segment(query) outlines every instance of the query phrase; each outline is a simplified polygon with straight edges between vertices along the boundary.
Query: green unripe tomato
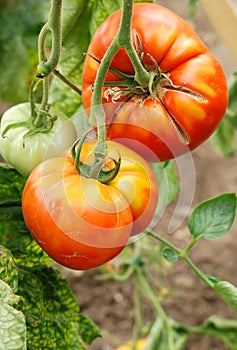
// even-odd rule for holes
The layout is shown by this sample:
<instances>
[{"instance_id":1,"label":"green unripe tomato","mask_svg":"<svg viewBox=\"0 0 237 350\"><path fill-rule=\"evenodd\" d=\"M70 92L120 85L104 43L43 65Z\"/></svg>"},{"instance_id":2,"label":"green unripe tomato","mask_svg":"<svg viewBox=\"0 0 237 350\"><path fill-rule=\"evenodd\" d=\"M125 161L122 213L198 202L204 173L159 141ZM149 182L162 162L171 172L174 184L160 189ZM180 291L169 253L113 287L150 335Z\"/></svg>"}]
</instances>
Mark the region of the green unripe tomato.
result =
<instances>
[{"instance_id":1,"label":"green unripe tomato","mask_svg":"<svg viewBox=\"0 0 237 350\"><path fill-rule=\"evenodd\" d=\"M27 177L35 167L37 165L43 160L51 157L58 156L72 145L76 138L76 129L71 120L67 118L64 114L56 110L50 109L50 114L53 116L57 116L52 128L46 133L40 132L32 135L24 139L24 135L29 131L29 127L23 126L9 129L5 134L3 138L2 134L9 125L25 121L30 121L31 116L30 103L23 103L14 106L9 109L3 114L0 127L0 155L23 176Z\"/></svg>"}]
</instances>

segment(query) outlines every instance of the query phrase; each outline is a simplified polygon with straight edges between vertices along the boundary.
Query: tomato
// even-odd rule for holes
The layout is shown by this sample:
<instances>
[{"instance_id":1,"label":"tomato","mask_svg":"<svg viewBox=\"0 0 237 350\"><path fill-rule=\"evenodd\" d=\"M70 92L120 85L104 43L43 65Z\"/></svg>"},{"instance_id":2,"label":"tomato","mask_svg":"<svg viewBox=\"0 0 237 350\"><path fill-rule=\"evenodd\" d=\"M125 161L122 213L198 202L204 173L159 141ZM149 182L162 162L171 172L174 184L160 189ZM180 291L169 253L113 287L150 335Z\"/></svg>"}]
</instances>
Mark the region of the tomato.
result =
<instances>
[{"instance_id":1,"label":"tomato","mask_svg":"<svg viewBox=\"0 0 237 350\"><path fill-rule=\"evenodd\" d=\"M109 141L107 143L109 150L118 149L122 159L120 169L117 175L109 184L121 193L129 204L133 217L133 225L131 234L134 235L140 233L148 226L152 219L157 205L158 197L158 191L156 179L152 169L146 161L132 150L121 144L115 142ZM81 160L85 161L92 152L94 146L94 142L85 143L81 155Z\"/></svg>"},{"instance_id":2,"label":"tomato","mask_svg":"<svg viewBox=\"0 0 237 350\"><path fill-rule=\"evenodd\" d=\"M226 110L228 93L226 79L220 64L189 25L180 17L170 10L157 4L143 3L133 4L132 31L133 44L141 58L144 66L150 74L155 73L156 77L154 81L152 94L148 87L143 88L135 87L129 90L125 83L123 87L121 84L122 78L117 76L115 72L108 71L105 81L110 82L121 81L119 86L105 86L103 90L102 102L105 109L108 128L108 138L116 140L125 144L140 153L150 161L163 161L180 155L194 149L210 136L219 124ZM121 11L120 9L105 20L95 33L89 46L83 69L82 82L82 100L88 116L90 112L92 89L101 60L116 34L120 23ZM134 75L134 69L125 49L119 49L110 66L126 74Z\"/></svg>"},{"instance_id":3,"label":"tomato","mask_svg":"<svg viewBox=\"0 0 237 350\"><path fill-rule=\"evenodd\" d=\"M37 133L26 138L24 143L24 136L29 130L28 126L23 126L15 128L9 129L4 137L1 136L6 127L15 123L26 121L29 121L31 116L30 105L29 103L23 103L14 106L7 110L2 117L0 131L0 153L4 159L16 169L20 173L24 176L27 177L36 165L46 158L59 155L66 149L72 145L76 138L76 129L71 120L67 118L64 114L58 111L50 110L51 115L57 117L52 129L46 133Z\"/></svg>"},{"instance_id":4,"label":"tomato","mask_svg":"<svg viewBox=\"0 0 237 350\"><path fill-rule=\"evenodd\" d=\"M103 184L96 179L84 177L76 172L73 158L68 152L61 156L48 159L37 166L27 179L22 198L22 206L24 218L28 228L39 245L57 262L72 269L84 270L93 268L103 264L119 254L126 244L131 234L135 234L142 231L150 222L156 209L158 194L156 180L152 170L149 165L144 159L128 148L115 142L108 141L108 150L117 148L121 155L121 164L119 172L115 179L107 184ZM85 163L91 162L93 155L92 151L95 143L85 143L82 148L80 160ZM111 162L110 158L105 161Z\"/></svg>"},{"instance_id":5,"label":"tomato","mask_svg":"<svg viewBox=\"0 0 237 350\"><path fill-rule=\"evenodd\" d=\"M142 350L146 343L146 339L144 338L142 338L137 341L136 346L134 350ZM132 344L131 340L130 342L128 342L116 348L116 350L133 350Z\"/></svg>"}]
</instances>

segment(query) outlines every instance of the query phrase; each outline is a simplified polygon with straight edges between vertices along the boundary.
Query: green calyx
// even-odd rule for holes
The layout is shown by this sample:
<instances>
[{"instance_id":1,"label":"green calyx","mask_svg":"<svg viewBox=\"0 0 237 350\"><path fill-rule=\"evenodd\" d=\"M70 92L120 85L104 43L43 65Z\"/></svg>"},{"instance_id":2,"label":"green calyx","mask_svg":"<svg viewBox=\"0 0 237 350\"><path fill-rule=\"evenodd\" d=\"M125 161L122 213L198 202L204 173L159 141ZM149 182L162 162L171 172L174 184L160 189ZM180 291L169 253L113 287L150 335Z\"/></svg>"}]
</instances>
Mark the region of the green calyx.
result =
<instances>
[{"instance_id":1,"label":"green calyx","mask_svg":"<svg viewBox=\"0 0 237 350\"><path fill-rule=\"evenodd\" d=\"M25 147L25 141L27 138L32 136L38 133L48 133L52 129L57 118L57 116L51 116L49 112L49 106L47 106L47 110L40 110L36 111L35 109L31 111L31 116L29 120L14 123L7 126L3 131L1 136L4 138L7 137L7 134L10 130L23 127L27 129L23 137L22 144L23 142L23 147Z\"/></svg>"},{"instance_id":2,"label":"green calyx","mask_svg":"<svg viewBox=\"0 0 237 350\"><path fill-rule=\"evenodd\" d=\"M149 66L144 63L144 55L141 55L141 63L144 67L147 73L148 80L144 81L143 84L139 84L136 80L136 74L127 74L109 65L109 71L115 74L118 78L122 78L122 80L114 81L104 81L103 86L108 88L106 89L104 97L106 98L111 96L113 102L114 101L122 96L143 96L144 98L149 97L153 98L155 100L157 99L156 92L160 81L163 80L169 81L169 79L165 73L161 72L159 67L152 56L148 54L149 59L155 64L151 66ZM91 54L86 54L100 64L102 62Z\"/></svg>"},{"instance_id":3,"label":"green calyx","mask_svg":"<svg viewBox=\"0 0 237 350\"><path fill-rule=\"evenodd\" d=\"M92 164L88 164L84 163L80 160L81 151L86 138L86 133L80 139L75 142L71 150L71 154L74 160L75 164L75 168L78 174L87 178L92 178L96 179L102 183L106 184L113 180L117 175L119 171L121 162L121 157L118 151L118 158L117 160L108 156L107 153L107 148L106 143L102 144L103 143L96 143L93 151L94 155L94 159ZM106 163L106 159L113 162L114 166L112 169L108 169Z\"/></svg>"}]
</instances>

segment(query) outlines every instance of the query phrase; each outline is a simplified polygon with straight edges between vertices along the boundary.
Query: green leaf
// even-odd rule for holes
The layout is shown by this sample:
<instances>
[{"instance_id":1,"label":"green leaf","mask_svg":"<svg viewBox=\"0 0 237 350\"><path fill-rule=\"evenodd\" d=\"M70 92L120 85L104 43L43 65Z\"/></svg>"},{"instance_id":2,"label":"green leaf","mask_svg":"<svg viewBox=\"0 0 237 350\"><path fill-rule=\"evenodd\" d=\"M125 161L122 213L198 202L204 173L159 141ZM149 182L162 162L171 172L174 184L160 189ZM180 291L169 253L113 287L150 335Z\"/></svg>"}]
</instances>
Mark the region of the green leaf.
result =
<instances>
[{"instance_id":1,"label":"green leaf","mask_svg":"<svg viewBox=\"0 0 237 350\"><path fill-rule=\"evenodd\" d=\"M20 299L19 296L15 295L9 286L4 282L0 280L0 318L1 340L0 342L2 350L26 350L26 328L25 319L23 313L17 310L11 306L19 302Z\"/></svg>"},{"instance_id":2,"label":"green leaf","mask_svg":"<svg viewBox=\"0 0 237 350\"><path fill-rule=\"evenodd\" d=\"M222 121L217 129L211 138L212 143L217 152L223 156L229 157L235 155L236 151L236 146L235 142L237 126L237 98L236 100L237 92L237 74L235 73L229 78L228 85L228 107L225 115Z\"/></svg>"},{"instance_id":3,"label":"green leaf","mask_svg":"<svg viewBox=\"0 0 237 350\"><path fill-rule=\"evenodd\" d=\"M20 252L14 252L14 258L16 263L23 266L44 265L48 265L52 263L53 262L52 258L50 258L38 244L35 240L32 239L30 244L26 245Z\"/></svg>"},{"instance_id":4,"label":"green leaf","mask_svg":"<svg viewBox=\"0 0 237 350\"><path fill-rule=\"evenodd\" d=\"M10 249L14 257L16 263L23 265L31 266L35 264L47 264L53 261L41 248L33 239L25 224L24 219L22 214L22 210L21 206L13 206L1 207L0 205L0 244Z\"/></svg>"},{"instance_id":5,"label":"green leaf","mask_svg":"<svg viewBox=\"0 0 237 350\"><path fill-rule=\"evenodd\" d=\"M202 203L196 207L189 218L188 222L188 226L190 231L194 238L201 237L211 240L224 236L230 229L233 223L236 213L236 195L233 193L227 193L214 198L213 198Z\"/></svg>"},{"instance_id":6,"label":"green leaf","mask_svg":"<svg viewBox=\"0 0 237 350\"><path fill-rule=\"evenodd\" d=\"M214 148L215 148L216 152L225 157L231 157L235 155L235 130L232 125L227 118L224 118L221 123L220 125L211 137L211 141Z\"/></svg>"},{"instance_id":7,"label":"green leaf","mask_svg":"<svg viewBox=\"0 0 237 350\"><path fill-rule=\"evenodd\" d=\"M71 118L75 126L77 131L78 131L79 135L81 135L90 129L91 127L89 123L89 119L82 105L81 105L72 116Z\"/></svg>"},{"instance_id":8,"label":"green leaf","mask_svg":"<svg viewBox=\"0 0 237 350\"><path fill-rule=\"evenodd\" d=\"M179 192L180 188L173 161L167 161L169 162L157 163L152 163L150 164L155 174L159 190L159 198L155 213L152 221L150 225L151 226L155 224L156 225L160 216L162 215L164 210L169 203L173 201Z\"/></svg>"},{"instance_id":9,"label":"green leaf","mask_svg":"<svg viewBox=\"0 0 237 350\"><path fill-rule=\"evenodd\" d=\"M18 294L22 296L22 301L19 305L19 309L25 314L27 326L27 350L44 349L66 349L75 350L86 349L84 342L85 338L88 343L93 341L99 334L98 329L91 321L90 326L90 335L88 331L88 321L80 316L78 306L74 295L69 288L67 281L61 278L60 273L51 268L43 266L37 267L24 267L19 270L19 285Z\"/></svg>"},{"instance_id":10,"label":"green leaf","mask_svg":"<svg viewBox=\"0 0 237 350\"><path fill-rule=\"evenodd\" d=\"M99 328L95 325L93 321L86 316L80 313L78 316L78 321L80 324L80 332L82 339L84 343L90 345L96 337L101 337L101 336Z\"/></svg>"},{"instance_id":11,"label":"green leaf","mask_svg":"<svg viewBox=\"0 0 237 350\"><path fill-rule=\"evenodd\" d=\"M0 302L3 303L7 303L12 306L20 301L20 297L14 294L10 286L5 282L1 280L0 281L0 291L1 289L0 298Z\"/></svg>"},{"instance_id":12,"label":"green leaf","mask_svg":"<svg viewBox=\"0 0 237 350\"><path fill-rule=\"evenodd\" d=\"M7 102L13 102L17 103L26 100L28 97L27 86L27 82L30 74L29 61L27 50L22 41L20 37L13 37L7 44L4 49L1 53L0 60L0 72L1 76L0 95L0 100ZM17 60L16 57L16 51L17 53ZM14 81L14 84L10 83Z\"/></svg>"},{"instance_id":13,"label":"green leaf","mask_svg":"<svg viewBox=\"0 0 237 350\"><path fill-rule=\"evenodd\" d=\"M169 318L169 323L176 341L175 342L175 350L184 350L187 342L188 338L191 333L207 335L213 337L221 339L225 344L229 346L231 350L237 350L237 320L228 320L219 318L215 316L210 316L202 325L194 327L190 327L176 322ZM147 338L147 342L143 349L144 350L165 350L169 349L166 332L159 317L154 323L149 334Z\"/></svg>"},{"instance_id":14,"label":"green leaf","mask_svg":"<svg viewBox=\"0 0 237 350\"><path fill-rule=\"evenodd\" d=\"M22 213L22 210L20 206L9 206L5 207L0 207L0 244L1 244L11 250L13 254L17 254L18 255L24 252L29 244L32 242L32 238L25 224Z\"/></svg>"},{"instance_id":15,"label":"green leaf","mask_svg":"<svg viewBox=\"0 0 237 350\"><path fill-rule=\"evenodd\" d=\"M28 98L29 81L32 79L35 72L38 59L37 56L37 39L40 26L45 20L45 16L48 12L49 2L45 0L37 0L33 1L29 0L9 0L4 4L0 4L0 45L1 49L0 62L0 74L1 78L0 99L7 102L18 103L24 101Z\"/></svg>"},{"instance_id":16,"label":"green leaf","mask_svg":"<svg viewBox=\"0 0 237 350\"><path fill-rule=\"evenodd\" d=\"M47 264L52 261L33 239L25 224L21 207L22 193L26 179L14 170L0 163L0 244L11 250L16 263L23 265L42 264Z\"/></svg>"},{"instance_id":17,"label":"green leaf","mask_svg":"<svg viewBox=\"0 0 237 350\"><path fill-rule=\"evenodd\" d=\"M1 163L0 164L0 206L14 205L18 204L19 206L21 203L21 198L26 179L19 174L15 169L12 169Z\"/></svg>"},{"instance_id":18,"label":"green leaf","mask_svg":"<svg viewBox=\"0 0 237 350\"><path fill-rule=\"evenodd\" d=\"M198 5L198 0L188 0L188 6L189 14L192 16L194 16L196 13Z\"/></svg>"},{"instance_id":19,"label":"green leaf","mask_svg":"<svg viewBox=\"0 0 237 350\"><path fill-rule=\"evenodd\" d=\"M172 263L176 263L179 259L179 255L173 250L169 248L167 248L163 250L163 255L167 260L168 261Z\"/></svg>"},{"instance_id":20,"label":"green leaf","mask_svg":"<svg viewBox=\"0 0 237 350\"><path fill-rule=\"evenodd\" d=\"M175 168L175 165L173 161L168 161L168 162L163 164L164 170L167 177L168 183L169 192L168 193L167 204L171 203L176 197L178 195L180 188L179 180L178 180Z\"/></svg>"},{"instance_id":21,"label":"green leaf","mask_svg":"<svg viewBox=\"0 0 237 350\"><path fill-rule=\"evenodd\" d=\"M174 200L177 195L179 191L179 182L176 173L173 161L167 161L169 162L159 163L152 163L151 166L156 176L157 181L159 189L159 199L157 211L159 211L163 208L168 204Z\"/></svg>"},{"instance_id":22,"label":"green leaf","mask_svg":"<svg viewBox=\"0 0 237 350\"><path fill-rule=\"evenodd\" d=\"M164 326L164 325L162 321L159 316L152 326L152 327L147 338L147 342L143 348L143 350L165 350L170 349L170 348L167 335L167 330ZM183 350L185 347L186 343L188 339L188 332L185 328L181 326L177 327L177 325L171 318L167 321L169 322L169 326L172 332L175 350Z\"/></svg>"},{"instance_id":23,"label":"green leaf","mask_svg":"<svg viewBox=\"0 0 237 350\"><path fill-rule=\"evenodd\" d=\"M235 129L237 129L237 102L236 98L237 90L237 72L236 72L232 74L228 81L228 103L227 116L230 121Z\"/></svg>"},{"instance_id":24,"label":"green leaf","mask_svg":"<svg viewBox=\"0 0 237 350\"><path fill-rule=\"evenodd\" d=\"M11 284L11 269L14 276L15 273L12 259L10 259L10 252L5 251L7 247L14 256L14 258L18 257L24 253L24 254L33 239L26 227L22 213L21 202L22 192L26 180L13 169L9 168L3 164L0 164L0 244L5 247L2 251L1 266L1 274L7 271L9 278L8 283L15 289L17 285L17 281L13 279ZM2 277L5 281L6 276Z\"/></svg>"},{"instance_id":25,"label":"green leaf","mask_svg":"<svg viewBox=\"0 0 237 350\"><path fill-rule=\"evenodd\" d=\"M231 350L237 350L237 321L235 320L230 320L222 319L218 317L214 316L212 316L206 320L201 326L192 328L192 332L194 333L201 334L205 334L207 335L216 337L220 339L227 345L228 345Z\"/></svg>"},{"instance_id":26,"label":"green leaf","mask_svg":"<svg viewBox=\"0 0 237 350\"><path fill-rule=\"evenodd\" d=\"M18 287L18 270L16 266L12 255L10 251L6 248L2 246L0 246L0 279L4 281L6 283L12 288L14 292L16 292Z\"/></svg>"},{"instance_id":27,"label":"green leaf","mask_svg":"<svg viewBox=\"0 0 237 350\"><path fill-rule=\"evenodd\" d=\"M237 288L229 282L227 281L222 281L220 280L214 284L212 288L216 291L229 306L237 313Z\"/></svg>"},{"instance_id":28,"label":"green leaf","mask_svg":"<svg viewBox=\"0 0 237 350\"><path fill-rule=\"evenodd\" d=\"M92 13L89 25L90 33L91 37L93 35L101 23L111 14L120 8L121 8L121 4L122 4L120 0L114 0L113 2L109 0L98 1L94 0L90 0L86 2L89 3L88 6L91 6Z\"/></svg>"},{"instance_id":29,"label":"green leaf","mask_svg":"<svg viewBox=\"0 0 237 350\"><path fill-rule=\"evenodd\" d=\"M62 4L62 35L63 45L67 39L67 38L71 33L73 27L74 27L75 23L80 16L86 5L87 1L88 0L71 0L70 2L68 1L63 1Z\"/></svg>"}]
</instances>

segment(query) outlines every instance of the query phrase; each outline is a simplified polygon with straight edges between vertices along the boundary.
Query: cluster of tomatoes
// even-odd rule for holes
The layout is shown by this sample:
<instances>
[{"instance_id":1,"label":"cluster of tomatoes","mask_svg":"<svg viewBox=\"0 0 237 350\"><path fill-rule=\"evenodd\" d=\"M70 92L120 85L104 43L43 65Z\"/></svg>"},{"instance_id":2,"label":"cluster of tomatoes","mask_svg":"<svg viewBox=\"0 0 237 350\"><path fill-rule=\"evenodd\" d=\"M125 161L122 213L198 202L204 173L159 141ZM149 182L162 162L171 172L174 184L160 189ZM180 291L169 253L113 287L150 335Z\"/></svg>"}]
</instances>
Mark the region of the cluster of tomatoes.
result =
<instances>
[{"instance_id":1,"label":"cluster of tomatoes","mask_svg":"<svg viewBox=\"0 0 237 350\"><path fill-rule=\"evenodd\" d=\"M111 64L112 69L107 73L103 90L102 102L106 115L107 143L108 155L104 160L103 167L109 167L111 150L116 147L121 157L120 169L116 177L105 185L96 178L86 177L76 171L75 160L69 151L62 154L61 146L68 148L75 139L75 131L71 122L58 117L59 126L55 124L50 133L50 145L43 139L46 135L38 133L26 139L24 147L19 142L19 128L24 133L24 127L9 129L0 140L0 150L5 159L24 175L28 177L23 194L22 205L26 225L40 246L54 259L62 265L75 269L88 269L96 267L110 260L121 252L131 236L141 233L150 223L156 210L158 198L158 190L155 176L148 162L164 161L193 150L211 135L221 121L227 107L227 88L225 76L220 65L190 26L181 18L171 11L156 4L141 3L133 5L132 36L137 53L145 68L153 77L152 84L146 87L141 87L133 80L134 70L131 60L124 48L118 51ZM90 115L93 88L100 62L115 36L119 27L121 16L121 9L106 19L94 34L85 59L82 78L82 99L85 110ZM22 104L21 109L7 111L2 121L1 129L6 130L16 117L20 121L26 121L29 114L29 108ZM94 156L93 150L96 142L83 143L79 160L85 164L93 162ZM132 86L126 83L115 71L119 71L131 77ZM47 159L37 165L47 152Z\"/></svg>"}]
</instances>

